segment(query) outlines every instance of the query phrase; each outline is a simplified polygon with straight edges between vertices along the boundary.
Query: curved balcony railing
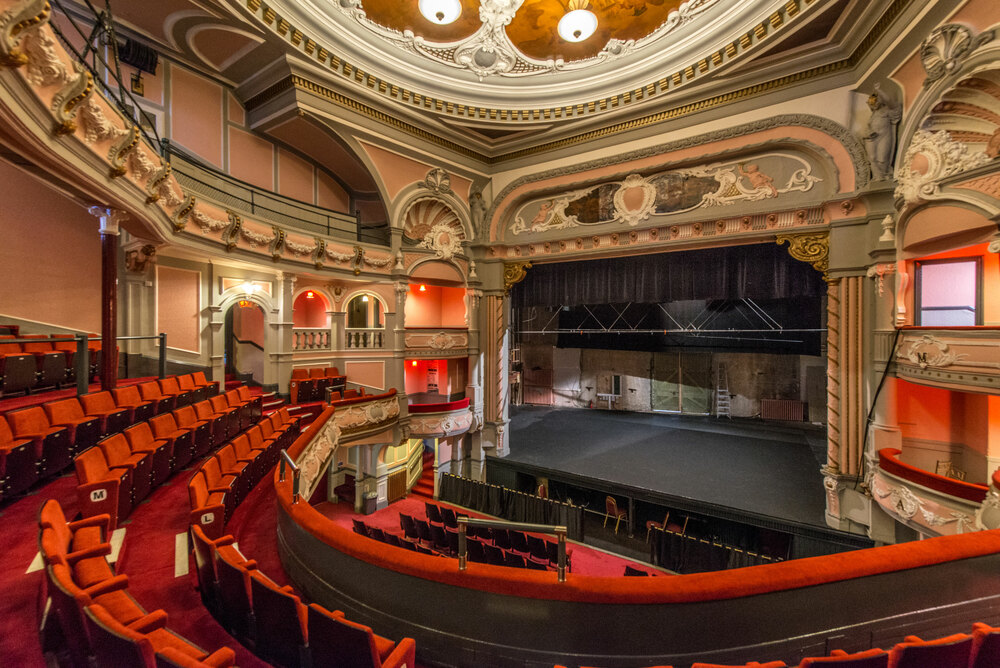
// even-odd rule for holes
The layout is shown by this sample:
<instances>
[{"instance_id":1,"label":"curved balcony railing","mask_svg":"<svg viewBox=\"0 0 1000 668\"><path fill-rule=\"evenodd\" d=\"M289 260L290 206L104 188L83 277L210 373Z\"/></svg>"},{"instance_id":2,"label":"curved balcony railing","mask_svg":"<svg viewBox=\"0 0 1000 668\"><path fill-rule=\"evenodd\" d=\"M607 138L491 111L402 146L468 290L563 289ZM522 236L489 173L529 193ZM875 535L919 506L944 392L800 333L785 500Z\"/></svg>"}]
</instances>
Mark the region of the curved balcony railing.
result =
<instances>
[{"instance_id":1,"label":"curved balcony railing","mask_svg":"<svg viewBox=\"0 0 1000 668\"><path fill-rule=\"evenodd\" d=\"M898 457L901 453L900 449L887 448L879 451L879 467L884 471L902 479L933 490L945 495L954 497L975 503L982 503L986 497L988 486L958 480L939 475L913 466L900 461Z\"/></svg>"},{"instance_id":2,"label":"curved balcony railing","mask_svg":"<svg viewBox=\"0 0 1000 668\"><path fill-rule=\"evenodd\" d=\"M901 329L893 358L897 376L925 384L957 388L987 388L995 391L1000 390L1000 327L906 327Z\"/></svg>"},{"instance_id":3,"label":"curved balcony railing","mask_svg":"<svg viewBox=\"0 0 1000 668\"><path fill-rule=\"evenodd\" d=\"M694 655L712 662L730 663L749 647L772 647L776 658L790 660L845 630L862 630L866 638L879 633L902 635L928 628L927 611L946 610L963 621L987 614L1000 600L994 577L1000 565L1000 531L985 531L734 570L657 578L598 577L570 573L563 584L547 573L474 563L461 572L457 561L395 548L361 536L327 518L306 502L293 503L292 480L279 481L274 475L278 506L278 544L281 561L292 582L322 605L337 607L362 623L416 638L424 663L442 663L477 652L497 656L517 647L522 666L529 654L536 663L558 663L571 654L576 662L603 665L641 655L645 663L685 663ZM325 414L289 448L301 469L300 453L328 435ZM422 622L428 600L447 610L476 610L476 614L439 615L432 626ZM860 592L892 592L866 599L865 606L829 606L829 600L854 600ZM559 625L538 621L560 619Z\"/></svg>"},{"instance_id":4,"label":"curved balcony railing","mask_svg":"<svg viewBox=\"0 0 1000 668\"><path fill-rule=\"evenodd\" d=\"M409 404L408 409L410 416L410 430L411 436L421 438L442 438L466 433L471 429L473 421L473 413L469 410L470 400L466 398L458 401L433 404Z\"/></svg>"}]
</instances>

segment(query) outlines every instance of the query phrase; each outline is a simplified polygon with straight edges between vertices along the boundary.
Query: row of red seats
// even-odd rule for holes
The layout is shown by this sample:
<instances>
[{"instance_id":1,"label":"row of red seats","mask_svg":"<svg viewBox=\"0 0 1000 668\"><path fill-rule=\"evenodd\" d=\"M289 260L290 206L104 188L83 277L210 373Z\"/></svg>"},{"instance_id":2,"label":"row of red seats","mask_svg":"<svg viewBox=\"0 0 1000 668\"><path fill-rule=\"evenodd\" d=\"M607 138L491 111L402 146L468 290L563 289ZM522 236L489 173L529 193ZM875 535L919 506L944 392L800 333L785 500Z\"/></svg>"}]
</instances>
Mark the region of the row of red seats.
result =
<instances>
[{"instance_id":1,"label":"row of red seats","mask_svg":"<svg viewBox=\"0 0 1000 668\"><path fill-rule=\"evenodd\" d=\"M291 415L287 408L283 407L236 437L203 462L188 483L188 491L192 525L199 525L206 534L213 538L221 536L224 525L235 508L264 475L277 463L281 451L293 442L300 432L299 418Z\"/></svg>"},{"instance_id":2,"label":"row of red seats","mask_svg":"<svg viewBox=\"0 0 1000 668\"><path fill-rule=\"evenodd\" d=\"M415 642L409 637L397 643L375 634L371 628L346 619L341 611L330 611L316 604L305 605L289 586L281 587L261 572L255 561L246 559L233 545L234 537L221 535L225 522L242 497L235 486L241 478L248 477L255 482L260 478L250 472L255 459L238 458L236 465L222 457L208 459L190 480L189 493L192 510L190 531L198 586L204 604L227 630L264 659L282 666L346 666L364 668L414 666ZM283 407L245 435L248 444L275 442L277 456L297 438L300 432L298 421ZM259 429L262 442L255 439L254 432ZM226 505L227 499L233 499L233 508ZM226 448L238 445L235 441Z\"/></svg>"},{"instance_id":3,"label":"row of red seats","mask_svg":"<svg viewBox=\"0 0 1000 668\"><path fill-rule=\"evenodd\" d=\"M0 335L0 394L7 395L16 392L28 393L35 389L50 387L58 388L64 383L76 382L75 356L77 352L77 343L71 334L38 335ZM88 357L88 379L93 380L98 373L102 359L102 349L100 340L87 341ZM100 336L92 333L91 338Z\"/></svg>"},{"instance_id":4,"label":"row of red seats","mask_svg":"<svg viewBox=\"0 0 1000 668\"><path fill-rule=\"evenodd\" d=\"M85 516L109 513L115 526L157 486L163 483L171 474L184 468L196 457L204 454L257 422L261 414L261 398L252 396L245 385L189 406L182 406L169 413L163 413L106 438L74 459L78 479L77 494L80 511Z\"/></svg>"},{"instance_id":5,"label":"row of red seats","mask_svg":"<svg viewBox=\"0 0 1000 668\"><path fill-rule=\"evenodd\" d=\"M157 413L214 394L218 384L207 380L202 372L116 388L111 392L101 392L47 402L42 405L11 411L0 417L0 500L8 499L25 491L40 480L60 472L72 462L75 455L93 446L100 438L120 431L130 425L150 418Z\"/></svg>"},{"instance_id":6,"label":"row of red seats","mask_svg":"<svg viewBox=\"0 0 1000 668\"><path fill-rule=\"evenodd\" d=\"M39 515L39 541L46 568L46 597L51 597L54 618L60 629L58 635L64 640L71 666L130 666L148 668L167 666L208 666L223 668L235 664L235 653L225 646L210 654L167 628L168 616L162 609L147 613L128 592L128 576L115 574L106 558L111 549L107 541L111 518L106 514L68 523L59 503L51 498L42 505Z\"/></svg>"},{"instance_id":7,"label":"row of red seats","mask_svg":"<svg viewBox=\"0 0 1000 668\"><path fill-rule=\"evenodd\" d=\"M836 650L826 657L807 657L797 664L799 668L819 667L824 668L995 668L1000 665L1000 628L977 622L972 628L971 634L959 633L928 641L915 636L909 636L888 651L878 648L852 653ZM696 662L690 668L789 668L784 661L752 662L738 665ZM566 668L561 665L554 668Z\"/></svg>"},{"instance_id":8,"label":"row of red seats","mask_svg":"<svg viewBox=\"0 0 1000 668\"><path fill-rule=\"evenodd\" d=\"M334 391L342 391L346 386L346 376L341 375L337 367L317 367L309 369L303 368L293 369L289 386L290 399L292 404L320 401L324 400L326 389L329 388Z\"/></svg>"}]
</instances>

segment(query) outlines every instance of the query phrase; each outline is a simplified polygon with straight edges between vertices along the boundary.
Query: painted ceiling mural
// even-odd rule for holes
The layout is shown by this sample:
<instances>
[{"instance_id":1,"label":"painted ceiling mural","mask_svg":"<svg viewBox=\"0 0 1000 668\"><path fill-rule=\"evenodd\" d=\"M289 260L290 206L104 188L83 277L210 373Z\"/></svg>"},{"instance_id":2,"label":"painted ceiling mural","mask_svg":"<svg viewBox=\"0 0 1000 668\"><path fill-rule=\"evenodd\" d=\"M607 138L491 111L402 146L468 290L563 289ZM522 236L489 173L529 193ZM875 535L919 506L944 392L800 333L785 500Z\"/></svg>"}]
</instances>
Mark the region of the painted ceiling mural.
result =
<instances>
[{"instance_id":1,"label":"painted ceiling mural","mask_svg":"<svg viewBox=\"0 0 1000 668\"><path fill-rule=\"evenodd\" d=\"M741 160L662 172L646 176L631 174L623 180L593 185L556 196L531 200L518 209L509 230L512 235L534 234L576 227L617 223L634 226L652 217L673 215L702 208L722 207L771 199L787 199L790 193L808 192L824 179L812 173L812 165L800 156L778 152L759 155Z\"/></svg>"}]
</instances>

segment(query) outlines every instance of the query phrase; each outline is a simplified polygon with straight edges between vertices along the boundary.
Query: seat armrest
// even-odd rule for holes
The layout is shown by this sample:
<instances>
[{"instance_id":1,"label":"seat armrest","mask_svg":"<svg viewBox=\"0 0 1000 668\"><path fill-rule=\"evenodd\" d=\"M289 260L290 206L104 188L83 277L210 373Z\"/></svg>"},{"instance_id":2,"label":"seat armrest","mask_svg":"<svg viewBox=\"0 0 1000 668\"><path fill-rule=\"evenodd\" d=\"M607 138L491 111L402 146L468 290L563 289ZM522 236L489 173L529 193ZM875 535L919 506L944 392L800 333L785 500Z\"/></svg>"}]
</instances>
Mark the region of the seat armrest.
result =
<instances>
[{"instance_id":1,"label":"seat armrest","mask_svg":"<svg viewBox=\"0 0 1000 668\"><path fill-rule=\"evenodd\" d=\"M227 647L222 647L200 661L214 668L228 668L235 665L235 654L233 650Z\"/></svg>"},{"instance_id":2,"label":"seat armrest","mask_svg":"<svg viewBox=\"0 0 1000 668\"><path fill-rule=\"evenodd\" d=\"M71 565L83 559L107 556L111 554L111 547L109 543L104 543L96 545L73 552L65 555L66 561Z\"/></svg>"},{"instance_id":3,"label":"seat armrest","mask_svg":"<svg viewBox=\"0 0 1000 668\"><path fill-rule=\"evenodd\" d=\"M93 598L109 593L126 589L129 582L128 575L117 575L97 583L85 589L83 591Z\"/></svg>"},{"instance_id":4,"label":"seat armrest","mask_svg":"<svg viewBox=\"0 0 1000 668\"><path fill-rule=\"evenodd\" d=\"M105 513L84 518L66 524L70 530L75 532L79 529L88 527L99 526L102 530L101 535L106 537L109 531L110 523L110 515Z\"/></svg>"},{"instance_id":5,"label":"seat armrest","mask_svg":"<svg viewBox=\"0 0 1000 668\"><path fill-rule=\"evenodd\" d=\"M164 610L160 609L150 613L127 625L129 629L144 634L162 628L166 625L168 618L167 614Z\"/></svg>"},{"instance_id":6,"label":"seat armrest","mask_svg":"<svg viewBox=\"0 0 1000 668\"><path fill-rule=\"evenodd\" d=\"M415 660L415 640L411 638L402 638L387 658L382 663L383 668L413 668Z\"/></svg>"}]
</instances>

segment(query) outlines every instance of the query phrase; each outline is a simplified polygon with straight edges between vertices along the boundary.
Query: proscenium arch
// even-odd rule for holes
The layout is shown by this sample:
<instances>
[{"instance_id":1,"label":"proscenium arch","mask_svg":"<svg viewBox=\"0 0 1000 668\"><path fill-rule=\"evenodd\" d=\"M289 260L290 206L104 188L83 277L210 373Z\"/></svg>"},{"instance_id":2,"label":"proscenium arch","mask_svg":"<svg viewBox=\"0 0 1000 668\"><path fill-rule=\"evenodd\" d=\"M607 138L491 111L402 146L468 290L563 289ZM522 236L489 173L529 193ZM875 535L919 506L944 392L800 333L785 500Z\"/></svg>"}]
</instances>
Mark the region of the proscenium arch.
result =
<instances>
[{"instance_id":1,"label":"proscenium arch","mask_svg":"<svg viewBox=\"0 0 1000 668\"><path fill-rule=\"evenodd\" d=\"M838 179L836 191L830 197L856 192L870 181L870 164L864 146L853 132L832 120L808 114L791 114L762 119L731 128L689 137L642 149L521 177L508 184L494 199L484 219L484 225L488 225L486 242L503 243L500 234L509 214L523 202L526 193L555 188L566 190L584 186L588 182L613 180L615 174L623 178L630 172L649 172L718 161L719 156L738 155L748 149L785 148L796 146L801 151L812 145L812 150L818 152ZM590 176L586 174L608 169L607 173Z\"/></svg>"}]
</instances>

